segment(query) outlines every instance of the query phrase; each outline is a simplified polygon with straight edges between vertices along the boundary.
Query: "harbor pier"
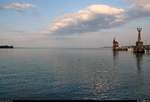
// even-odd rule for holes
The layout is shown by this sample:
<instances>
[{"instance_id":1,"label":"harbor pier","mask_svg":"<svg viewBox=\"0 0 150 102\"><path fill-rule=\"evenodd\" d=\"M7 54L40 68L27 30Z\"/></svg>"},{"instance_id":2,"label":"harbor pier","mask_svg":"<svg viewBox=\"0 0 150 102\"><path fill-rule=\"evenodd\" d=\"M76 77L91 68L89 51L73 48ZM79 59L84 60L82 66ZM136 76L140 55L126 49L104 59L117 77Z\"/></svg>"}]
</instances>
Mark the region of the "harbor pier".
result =
<instances>
[{"instance_id":1,"label":"harbor pier","mask_svg":"<svg viewBox=\"0 0 150 102\"><path fill-rule=\"evenodd\" d=\"M141 38L141 34L142 28L140 27L137 28L138 34L138 38L135 45L123 46L120 47L119 44L118 40L117 42L115 38L113 39L113 43L112 50L115 51L132 51L134 53L150 53L150 45L144 45L144 44Z\"/></svg>"}]
</instances>

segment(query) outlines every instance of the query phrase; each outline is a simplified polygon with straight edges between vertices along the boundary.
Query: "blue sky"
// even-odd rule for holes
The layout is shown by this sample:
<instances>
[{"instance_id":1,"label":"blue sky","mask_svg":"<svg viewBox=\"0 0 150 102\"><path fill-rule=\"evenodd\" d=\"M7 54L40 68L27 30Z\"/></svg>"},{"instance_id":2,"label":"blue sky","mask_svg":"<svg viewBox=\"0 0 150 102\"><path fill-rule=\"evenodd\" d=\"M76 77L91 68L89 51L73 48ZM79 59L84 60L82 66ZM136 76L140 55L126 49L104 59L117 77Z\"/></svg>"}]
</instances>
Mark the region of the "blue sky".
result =
<instances>
[{"instance_id":1,"label":"blue sky","mask_svg":"<svg viewBox=\"0 0 150 102\"><path fill-rule=\"evenodd\" d=\"M149 8L144 8L149 6L150 2L148 0L144 0L144 2L140 0L130 0L134 2L128 2L129 0L70 0L0 0L0 43L5 44L13 44L14 46L31 47L35 46L38 47L92 47L111 46L112 39L114 36L123 44L129 44L129 42L134 44L136 39L136 27L140 25L144 28L145 35L142 39L148 44L150 41L148 40L150 32L148 28L150 22L150 18L149 16L150 12ZM89 18L84 19L80 19L79 16L88 16ZM122 19L115 18L115 17L127 17ZM133 15L132 12L136 12L136 15ZM139 8L143 7L140 12ZM130 41L126 41L127 37ZM65 21L67 19L72 21ZM138 5L142 3L143 5ZM143 6L145 4L148 6ZM109 20L104 20L107 18ZM78 12L83 11L80 13ZM134 5L134 7L131 6Z\"/></svg>"},{"instance_id":2,"label":"blue sky","mask_svg":"<svg viewBox=\"0 0 150 102\"><path fill-rule=\"evenodd\" d=\"M27 26L25 27L29 27L28 25L35 25L29 28L31 28L36 29L35 28L40 26L41 28L44 25L48 24L54 18L63 14L68 13L75 12L79 10L92 4L106 4L114 6L123 7L125 6L123 2L124 1L118 0L81 0L74 0L76 1L68 0L33 0L0 0L0 4L7 3L17 2L22 3L30 3L36 6L33 10L29 11L31 10L24 11L24 14L19 14L18 12L10 10L0 10L0 20L1 24L6 25L12 23L14 24L12 25L19 26L20 28L20 24L26 24ZM38 15L36 16L40 16L39 19L37 19L39 18L33 15L36 14ZM41 20L40 18L41 16Z\"/></svg>"}]
</instances>

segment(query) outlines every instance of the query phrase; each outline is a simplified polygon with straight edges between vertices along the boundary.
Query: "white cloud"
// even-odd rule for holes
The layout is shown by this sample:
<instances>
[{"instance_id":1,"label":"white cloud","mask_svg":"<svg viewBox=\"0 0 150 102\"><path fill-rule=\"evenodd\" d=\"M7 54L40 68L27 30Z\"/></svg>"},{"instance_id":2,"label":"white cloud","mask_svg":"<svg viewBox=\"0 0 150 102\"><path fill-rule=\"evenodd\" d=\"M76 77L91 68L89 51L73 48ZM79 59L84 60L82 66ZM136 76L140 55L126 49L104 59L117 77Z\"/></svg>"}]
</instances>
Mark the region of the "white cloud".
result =
<instances>
[{"instance_id":1,"label":"white cloud","mask_svg":"<svg viewBox=\"0 0 150 102\"><path fill-rule=\"evenodd\" d=\"M14 3L2 4L1 3L0 8L3 9L8 9L19 10L23 10L27 9L32 8L35 6L33 5L28 3L24 3L12 2Z\"/></svg>"},{"instance_id":2,"label":"white cloud","mask_svg":"<svg viewBox=\"0 0 150 102\"><path fill-rule=\"evenodd\" d=\"M94 13L106 14L111 15L115 14L119 14L125 11L122 9L116 8L106 5L92 5L90 6L86 9L85 8L85 12L87 10Z\"/></svg>"},{"instance_id":3,"label":"white cloud","mask_svg":"<svg viewBox=\"0 0 150 102\"><path fill-rule=\"evenodd\" d=\"M118 25L124 21L124 18L122 14L124 13L124 10L119 8L115 8L110 6L104 5L92 5L84 9L79 11L76 13L67 14L62 17L58 18L54 21L53 22L50 26L50 33L52 33L59 34L57 33L65 34L82 33L89 31L88 32L96 31L100 29L110 28Z\"/></svg>"}]
</instances>

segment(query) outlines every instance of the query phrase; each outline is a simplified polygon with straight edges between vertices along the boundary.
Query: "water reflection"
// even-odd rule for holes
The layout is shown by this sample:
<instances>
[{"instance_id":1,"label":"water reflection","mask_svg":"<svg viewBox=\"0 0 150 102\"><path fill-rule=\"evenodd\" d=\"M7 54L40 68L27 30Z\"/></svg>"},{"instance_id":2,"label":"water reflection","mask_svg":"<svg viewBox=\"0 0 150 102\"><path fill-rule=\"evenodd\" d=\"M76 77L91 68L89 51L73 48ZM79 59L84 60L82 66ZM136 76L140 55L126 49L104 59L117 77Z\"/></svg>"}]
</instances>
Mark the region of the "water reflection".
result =
<instances>
[{"instance_id":1,"label":"water reflection","mask_svg":"<svg viewBox=\"0 0 150 102\"><path fill-rule=\"evenodd\" d=\"M118 62L119 52L117 51L113 51L113 66L115 67L116 66Z\"/></svg>"},{"instance_id":2,"label":"water reflection","mask_svg":"<svg viewBox=\"0 0 150 102\"><path fill-rule=\"evenodd\" d=\"M134 53L136 64L136 65L138 72L141 72L142 68L143 60L143 55L145 54L141 53L136 53L135 55ZM118 52L120 51L113 51L113 66L116 67L119 62L118 63L119 59L119 54L122 54Z\"/></svg>"},{"instance_id":3,"label":"water reflection","mask_svg":"<svg viewBox=\"0 0 150 102\"><path fill-rule=\"evenodd\" d=\"M113 58L115 61L117 57L118 59L118 56L119 52L117 51L113 51Z\"/></svg>"},{"instance_id":4,"label":"water reflection","mask_svg":"<svg viewBox=\"0 0 150 102\"><path fill-rule=\"evenodd\" d=\"M144 54L142 53L138 53L134 54L136 58L136 64L138 72L141 72L142 69L143 57Z\"/></svg>"}]
</instances>

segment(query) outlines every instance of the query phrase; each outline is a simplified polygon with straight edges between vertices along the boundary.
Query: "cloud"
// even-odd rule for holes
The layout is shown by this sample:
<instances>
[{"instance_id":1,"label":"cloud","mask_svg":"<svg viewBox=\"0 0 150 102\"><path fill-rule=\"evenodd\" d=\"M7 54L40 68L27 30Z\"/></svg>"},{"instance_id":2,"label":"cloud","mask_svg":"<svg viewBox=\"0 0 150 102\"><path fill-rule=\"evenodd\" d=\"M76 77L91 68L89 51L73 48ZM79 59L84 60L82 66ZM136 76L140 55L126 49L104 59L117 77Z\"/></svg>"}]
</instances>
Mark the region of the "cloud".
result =
<instances>
[{"instance_id":1,"label":"cloud","mask_svg":"<svg viewBox=\"0 0 150 102\"><path fill-rule=\"evenodd\" d=\"M141 9L145 10L150 11L150 1L148 0L125 0L130 3L131 3L131 6L132 8Z\"/></svg>"},{"instance_id":2,"label":"cloud","mask_svg":"<svg viewBox=\"0 0 150 102\"><path fill-rule=\"evenodd\" d=\"M50 33L60 34L58 33L65 34L82 33L87 32L91 32L96 31L100 29L110 28L122 24L124 20L123 15L122 15L124 11L123 9L116 8L105 5L92 5L88 7L75 13L68 14L53 21L53 22L50 26Z\"/></svg>"},{"instance_id":3,"label":"cloud","mask_svg":"<svg viewBox=\"0 0 150 102\"><path fill-rule=\"evenodd\" d=\"M150 16L150 1L148 0L126 0L129 4L130 2L130 6L128 10L125 11L127 12L123 15L125 15L127 20L126 19L127 22L140 18L142 18Z\"/></svg>"},{"instance_id":4,"label":"cloud","mask_svg":"<svg viewBox=\"0 0 150 102\"><path fill-rule=\"evenodd\" d=\"M119 26L129 22L129 21L144 17L150 16L150 0L125 0L128 1L130 3L130 7L126 10L121 8L118 8L106 5L93 5L89 6L86 8L75 13L70 13L55 19L50 25L49 28L49 32L50 34L59 35L68 35L86 33L91 32L95 32L103 29L107 29Z\"/></svg>"},{"instance_id":5,"label":"cloud","mask_svg":"<svg viewBox=\"0 0 150 102\"><path fill-rule=\"evenodd\" d=\"M25 3L13 2L14 3L2 4L0 6L1 9L5 9L18 10L23 10L33 8L35 6L33 4Z\"/></svg>"}]
</instances>

